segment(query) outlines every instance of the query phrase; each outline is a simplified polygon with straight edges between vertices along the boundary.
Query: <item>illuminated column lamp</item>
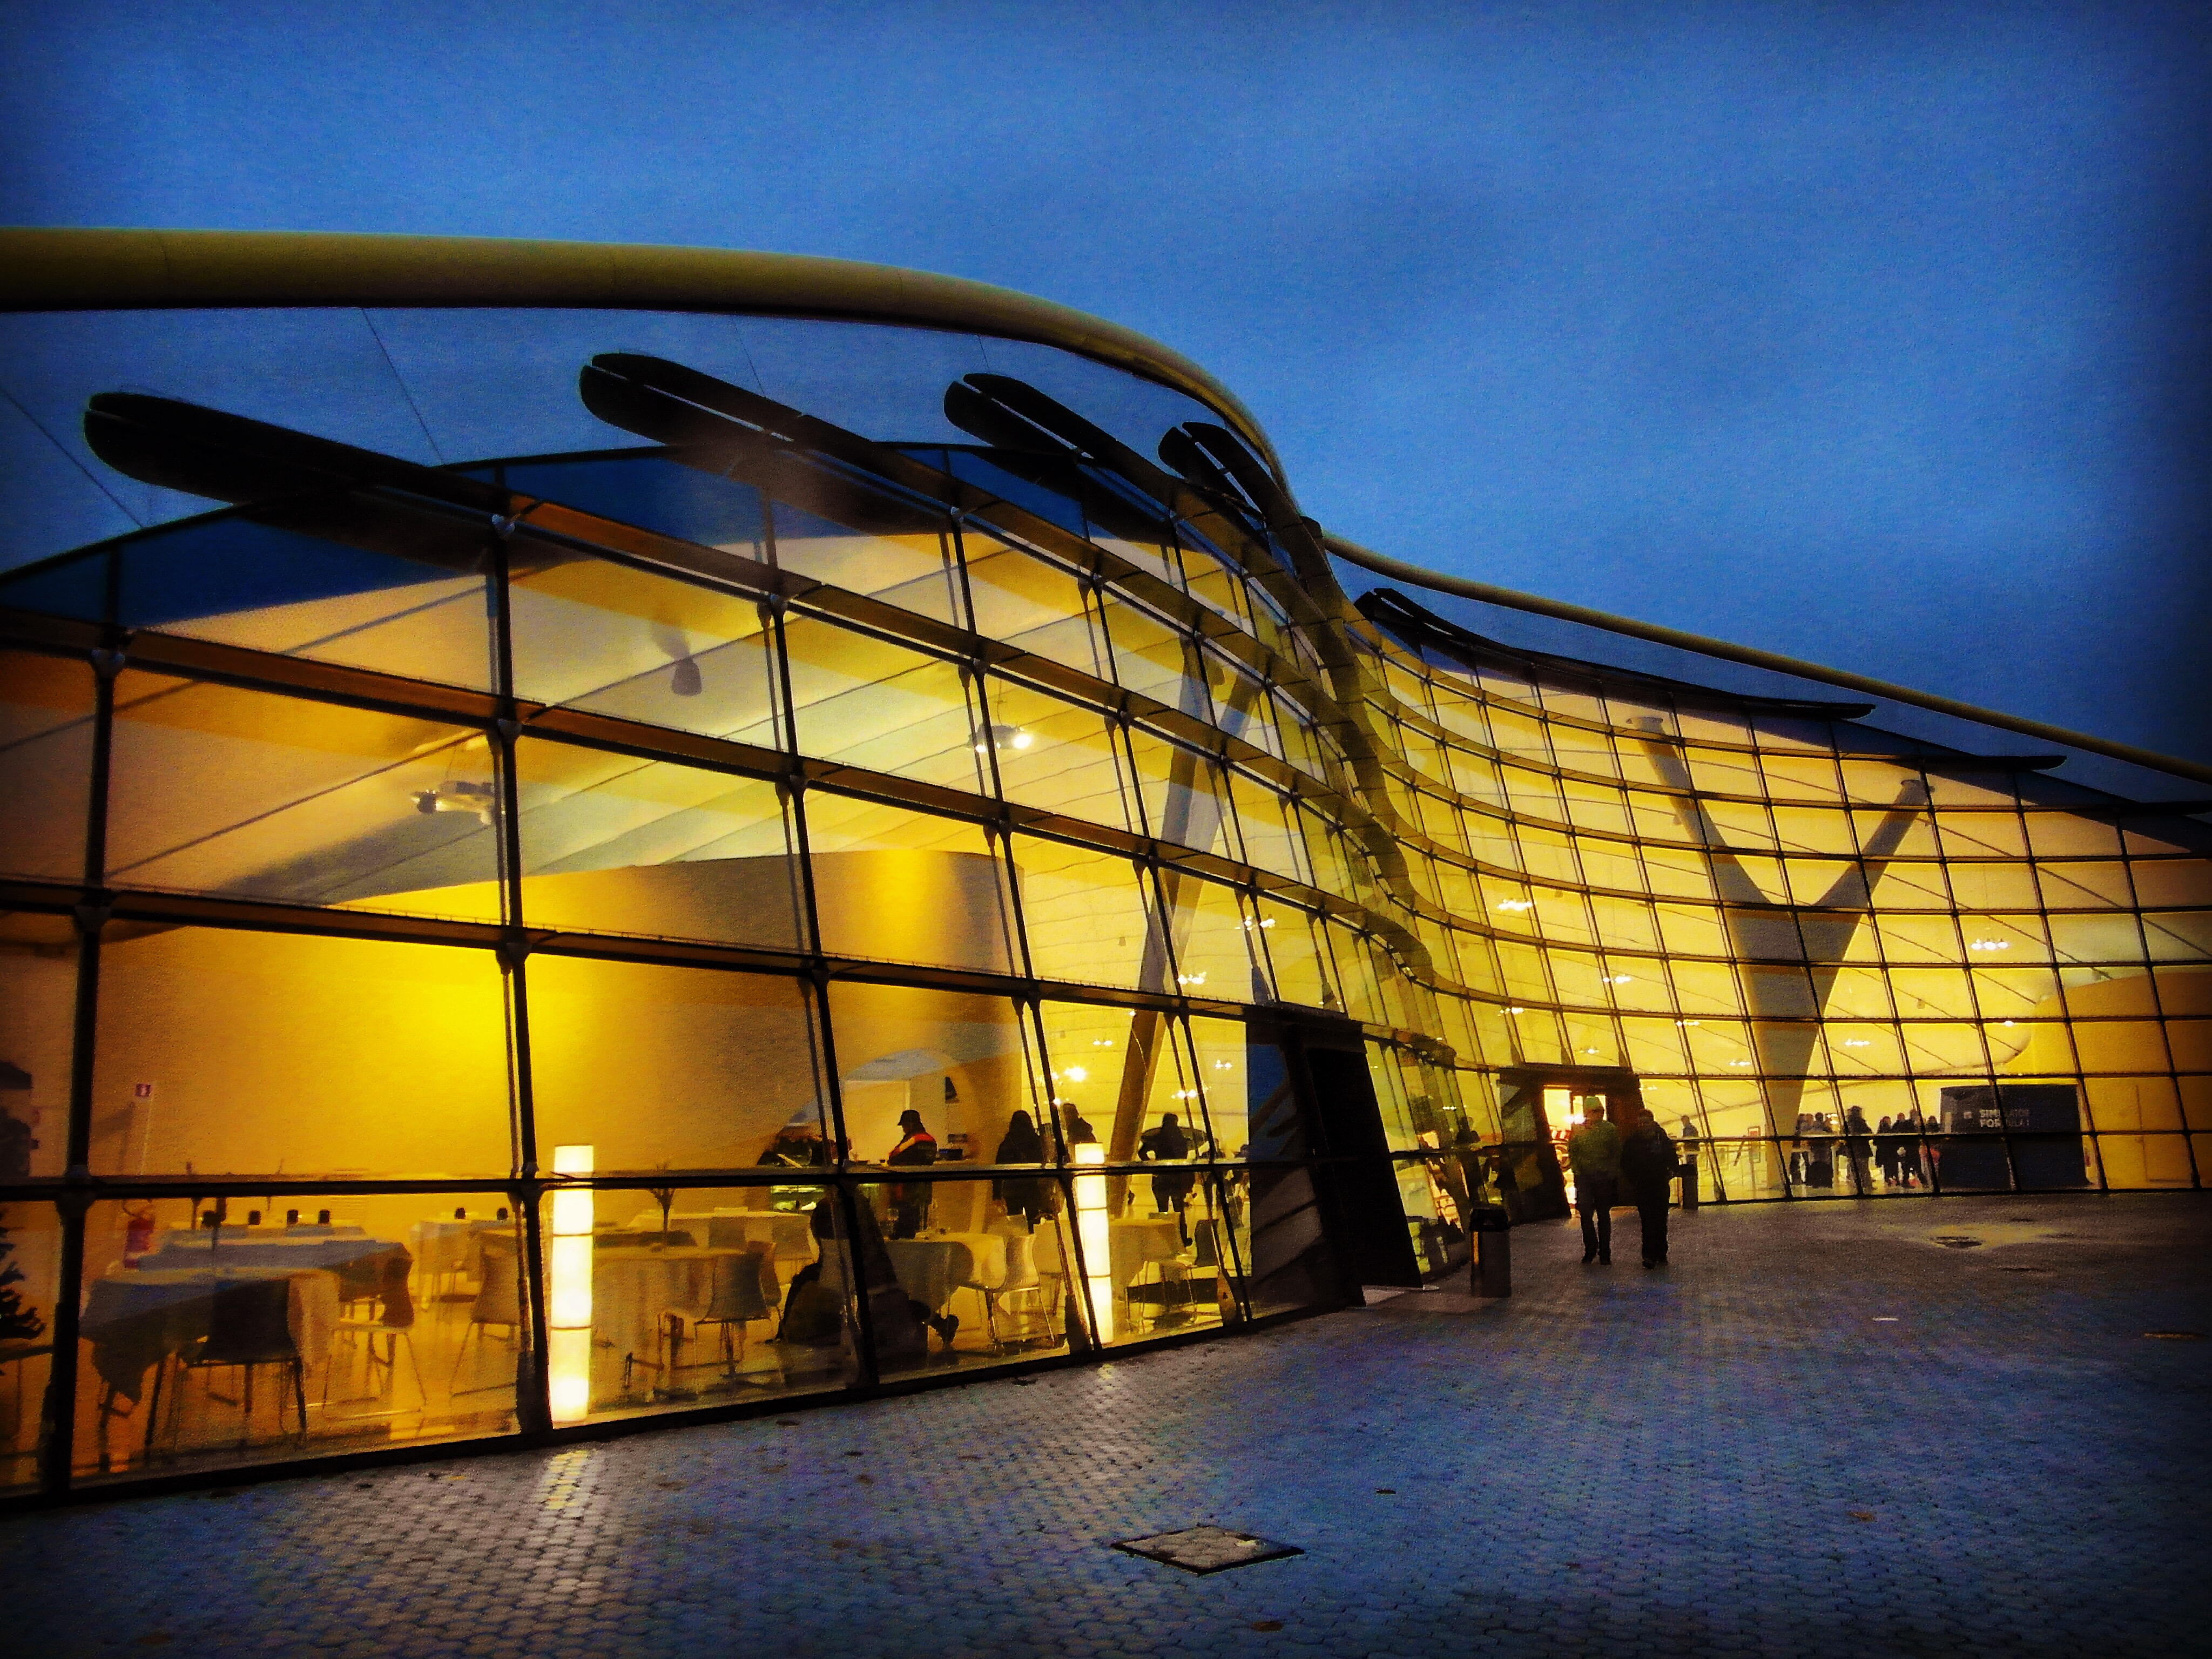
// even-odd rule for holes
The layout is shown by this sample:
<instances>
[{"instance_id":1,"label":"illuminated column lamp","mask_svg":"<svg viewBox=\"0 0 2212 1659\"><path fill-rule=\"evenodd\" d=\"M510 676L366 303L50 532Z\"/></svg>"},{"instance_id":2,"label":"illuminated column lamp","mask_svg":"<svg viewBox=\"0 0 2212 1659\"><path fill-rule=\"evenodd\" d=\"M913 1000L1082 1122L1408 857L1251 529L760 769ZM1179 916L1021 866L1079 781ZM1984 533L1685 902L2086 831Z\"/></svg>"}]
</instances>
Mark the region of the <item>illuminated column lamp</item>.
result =
<instances>
[{"instance_id":1,"label":"illuminated column lamp","mask_svg":"<svg viewBox=\"0 0 2212 1659\"><path fill-rule=\"evenodd\" d=\"M549 1369L551 1416L555 1424L578 1421L588 1416L591 1384L594 1194L588 1186L556 1188L552 1195L549 1296ZM555 1147L552 1167L557 1176L589 1176L594 1170L594 1147L587 1145Z\"/></svg>"},{"instance_id":2,"label":"illuminated column lamp","mask_svg":"<svg viewBox=\"0 0 2212 1659\"><path fill-rule=\"evenodd\" d=\"M1079 1234L1085 1264L1088 1290L1098 1340L1102 1345L1113 1340L1115 1328L1107 1176L1103 1173L1077 1173L1073 1182ZM1073 1144L1071 1150L1077 1169L1103 1165L1106 1149L1094 1140Z\"/></svg>"}]
</instances>

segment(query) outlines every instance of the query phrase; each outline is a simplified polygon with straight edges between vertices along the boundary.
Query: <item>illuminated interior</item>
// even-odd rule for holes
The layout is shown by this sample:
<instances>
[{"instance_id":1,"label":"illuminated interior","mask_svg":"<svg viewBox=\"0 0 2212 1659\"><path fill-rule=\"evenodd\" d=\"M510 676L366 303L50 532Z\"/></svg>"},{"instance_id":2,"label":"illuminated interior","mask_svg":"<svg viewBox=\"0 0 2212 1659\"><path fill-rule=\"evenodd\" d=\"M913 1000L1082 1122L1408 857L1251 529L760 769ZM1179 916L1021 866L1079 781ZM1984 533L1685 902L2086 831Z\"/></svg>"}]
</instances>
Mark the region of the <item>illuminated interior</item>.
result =
<instances>
[{"instance_id":1,"label":"illuminated interior","mask_svg":"<svg viewBox=\"0 0 2212 1659\"><path fill-rule=\"evenodd\" d=\"M2061 781L2036 758L1894 734L1842 701L1765 697L1502 642L1390 592L1350 596L1251 429L1184 389L1033 339L738 312L234 307L9 315L0 374L21 419L0 437L27 493L15 568L1 575L0 1109L8 1115L0 1488L20 1492L787 1399L1098 1352L1323 1307L1466 1261L1471 1204L1539 1219L1565 1202L1555 1145L1595 1097L1656 1116L1695 1163L1705 1201L1906 1199L1952 1192L2197 1188L2212 1127L2212 873L2203 816Z\"/></svg>"}]
</instances>

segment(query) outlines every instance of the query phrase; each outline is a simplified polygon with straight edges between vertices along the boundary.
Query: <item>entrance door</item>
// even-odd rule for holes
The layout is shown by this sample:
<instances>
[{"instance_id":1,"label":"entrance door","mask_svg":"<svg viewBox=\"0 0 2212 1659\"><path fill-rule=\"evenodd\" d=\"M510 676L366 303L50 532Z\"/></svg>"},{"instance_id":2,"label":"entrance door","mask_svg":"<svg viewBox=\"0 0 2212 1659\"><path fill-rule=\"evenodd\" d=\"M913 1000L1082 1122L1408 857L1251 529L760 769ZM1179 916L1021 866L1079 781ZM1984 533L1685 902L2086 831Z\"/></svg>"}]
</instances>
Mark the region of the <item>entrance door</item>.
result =
<instances>
[{"instance_id":1,"label":"entrance door","mask_svg":"<svg viewBox=\"0 0 2212 1659\"><path fill-rule=\"evenodd\" d=\"M1506 1070L1499 1075L1501 1136L1498 1182L1502 1200L1514 1222L1553 1218L1571 1214L1571 1196L1565 1161L1566 1137L1583 1121L1590 1105L1602 1099L1613 1121L1623 1124L1643 1109L1635 1074L1620 1068L1560 1067Z\"/></svg>"}]
</instances>

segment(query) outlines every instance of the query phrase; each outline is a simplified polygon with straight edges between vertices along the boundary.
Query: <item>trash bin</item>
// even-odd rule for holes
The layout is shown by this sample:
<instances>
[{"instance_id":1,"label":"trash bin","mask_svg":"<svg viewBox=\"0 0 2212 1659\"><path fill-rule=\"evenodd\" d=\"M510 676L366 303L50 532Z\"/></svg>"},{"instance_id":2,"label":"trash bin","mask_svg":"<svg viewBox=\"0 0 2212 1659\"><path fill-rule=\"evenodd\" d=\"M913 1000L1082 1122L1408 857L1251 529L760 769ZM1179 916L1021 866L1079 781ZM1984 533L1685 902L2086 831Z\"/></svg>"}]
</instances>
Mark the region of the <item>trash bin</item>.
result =
<instances>
[{"instance_id":1,"label":"trash bin","mask_svg":"<svg viewBox=\"0 0 2212 1659\"><path fill-rule=\"evenodd\" d=\"M1486 1206L1473 1207L1470 1218L1476 1250L1472 1269L1472 1294L1484 1297L1506 1297L1510 1296L1510 1215L1503 1206Z\"/></svg>"},{"instance_id":2,"label":"trash bin","mask_svg":"<svg viewBox=\"0 0 2212 1659\"><path fill-rule=\"evenodd\" d=\"M1677 1170L1680 1178L1680 1207L1686 1211L1695 1211L1700 1206L1699 1176L1698 1161L1694 1155L1682 1158Z\"/></svg>"}]
</instances>

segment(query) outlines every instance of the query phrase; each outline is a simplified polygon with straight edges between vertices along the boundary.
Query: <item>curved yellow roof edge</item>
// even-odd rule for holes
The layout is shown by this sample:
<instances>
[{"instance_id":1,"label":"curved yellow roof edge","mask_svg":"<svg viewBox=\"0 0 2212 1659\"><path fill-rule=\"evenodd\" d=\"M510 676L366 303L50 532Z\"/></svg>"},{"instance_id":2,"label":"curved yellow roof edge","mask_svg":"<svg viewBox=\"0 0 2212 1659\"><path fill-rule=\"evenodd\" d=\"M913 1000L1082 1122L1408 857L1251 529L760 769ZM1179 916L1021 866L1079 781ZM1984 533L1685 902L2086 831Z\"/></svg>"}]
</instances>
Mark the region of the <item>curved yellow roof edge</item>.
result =
<instances>
[{"instance_id":1,"label":"curved yellow roof edge","mask_svg":"<svg viewBox=\"0 0 2212 1659\"><path fill-rule=\"evenodd\" d=\"M737 250L532 240L375 234L113 228L0 228L0 311L329 306L436 307L561 307L768 313L890 323L993 335L1060 348L1158 381L1213 407L1281 473L1280 463L1261 427L1231 392L1197 363L1132 330L1062 305L969 279L826 257Z\"/></svg>"}]
</instances>

